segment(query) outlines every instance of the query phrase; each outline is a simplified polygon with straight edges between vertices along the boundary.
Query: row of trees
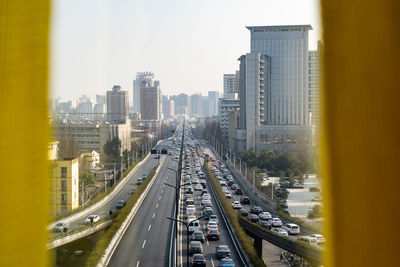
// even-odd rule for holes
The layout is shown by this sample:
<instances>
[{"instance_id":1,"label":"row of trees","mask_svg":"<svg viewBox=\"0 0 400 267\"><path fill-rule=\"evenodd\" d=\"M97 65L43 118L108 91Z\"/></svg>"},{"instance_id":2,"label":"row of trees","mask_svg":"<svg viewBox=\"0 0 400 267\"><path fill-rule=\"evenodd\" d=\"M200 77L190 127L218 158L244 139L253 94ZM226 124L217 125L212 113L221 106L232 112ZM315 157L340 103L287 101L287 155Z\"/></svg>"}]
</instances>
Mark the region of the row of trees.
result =
<instances>
[{"instance_id":1,"label":"row of trees","mask_svg":"<svg viewBox=\"0 0 400 267\"><path fill-rule=\"evenodd\" d=\"M309 154L296 154L296 155L287 153L279 154L273 151L269 150L265 150L257 154L254 150L250 150L245 152L239 153L239 157L246 163L249 168L258 167L261 171L268 172L274 176L285 176L283 175L292 176L300 176L305 173L314 172L316 171L316 166L315 157Z\"/></svg>"}]
</instances>

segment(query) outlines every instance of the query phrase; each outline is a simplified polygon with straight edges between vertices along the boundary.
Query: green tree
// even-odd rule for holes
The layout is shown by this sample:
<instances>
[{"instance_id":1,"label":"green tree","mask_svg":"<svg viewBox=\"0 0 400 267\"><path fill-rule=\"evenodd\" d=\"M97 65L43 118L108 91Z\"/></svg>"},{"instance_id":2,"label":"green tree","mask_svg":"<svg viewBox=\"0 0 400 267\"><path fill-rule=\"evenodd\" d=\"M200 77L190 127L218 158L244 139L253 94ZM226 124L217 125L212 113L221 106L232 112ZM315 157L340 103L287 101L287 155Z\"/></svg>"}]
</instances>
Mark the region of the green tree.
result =
<instances>
[{"instance_id":1,"label":"green tree","mask_svg":"<svg viewBox=\"0 0 400 267\"><path fill-rule=\"evenodd\" d=\"M94 178L92 173L88 172L85 172L80 175L80 180L84 182L85 185L94 184L95 182Z\"/></svg>"},{"instance_id":2,"label":"green tree","mask_svg":"<svg viewBox=\"0 0 400 267\"><path fill-rule=\"evenodd\" d=\"M111 157L113 161L119 159L121 152L121 141L118 137L114 137L112 140L108 140L104 146L103 149L105 154Z\"/></svg>"},{"instance_id":3,"label":"green tree","mask_svg":"<svg viewBox=\"0 0 400 267\"><path fill-rule=\"evenodd\" d=\"M295 182L294 174L295 173L291 172L289 174L289 187L293 187L293 186Z\"/></svg>"}]
</instances>

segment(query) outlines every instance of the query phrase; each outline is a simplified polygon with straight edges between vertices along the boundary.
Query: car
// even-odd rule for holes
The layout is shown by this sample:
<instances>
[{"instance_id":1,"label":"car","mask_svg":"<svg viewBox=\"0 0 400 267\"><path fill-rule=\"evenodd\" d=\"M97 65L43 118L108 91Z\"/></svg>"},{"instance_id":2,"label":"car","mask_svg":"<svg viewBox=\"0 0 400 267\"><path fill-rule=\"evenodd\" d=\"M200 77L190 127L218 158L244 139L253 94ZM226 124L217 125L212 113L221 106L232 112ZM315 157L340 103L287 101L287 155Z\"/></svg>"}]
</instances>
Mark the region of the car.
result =
<instances>
[{"instance_id":1,"label":"car","mask_svg":"<svg viewBox=\"0 0 400 267\"><path fill-rule=\"evenodd\" d=\"M202 195L202 199L211 199L211 197L209 193L206 193Z\"/></svg>"},{"instance_id":2,"label":"car","mask_svg":"<svg viewBox=\"0 0 400 267\"><path fill-rule=\"evenodd\" d=\"M186 208L186 214L187 216L194 215L196 211L196 209L194 205L188 205Z\"/></svg>"},{"instance_id":3,"label":"car","mask_svg":"<svg viewBox=\"0 0 400 267\"><path fill-rule=\"evenodd\" d=\"M315 237L307 236L301 236L296 239L299 241L304 242L309 244L310 245L318 245L317 240Z\"/></svg>"},{"instance_id":4,"label":"car","mask_svg":"<svg viewBox=\"0 0 400 267\"><path fill-rule=\"evenodd\" d=\"M235 201L232 203L232 207L235 209L241 209L242 208L240 202L239 201Z\"/></svg>"},{"instance_id":5,"label":"car","mask_svg":"<svg viewBox=\"0 0 400 267\"><path fill-rule=\"evenodd\" d=\"M205 178L205 174L203 172L199 172L198 174L200 178Z\"/></svg>"},{"instance_id":6,"label":"car","mask_svg":"<svg viewBox=\"0 0 400 267\"><path fill-rule=\"evenodd\" d=\"M287 223L289 224L285 224L281 227L284 229L288 232L288 234L292 235L296 235L300 234L300 228L297 224L291 223Z\"/></svg>"},{"instance_id":7,"label":"car","mask_svg":"<svg viewBox=\"0 0 400 267\"><path fill-rule=\"evenodd\" d=\"M58 221L58 223L54 225L53 230L55 232L65 232L69 230L70 226L71 225L67 222L60 221L59 223Z\"/></svg>"},{"instance_id":8,"label":"car","mask_svg":"<svg viewBox=\"0 0 400 267\"><path fill-rule=\"evenodd\" d=\"M229 247L226 245L220 245L216 247L216 252L215 254L217 259L223 258L230 257L231 253Z\"/></svg>"},{"instance_id":9,"label":"car","mask_svg":"<svg viewBox=\"0 0 400 267\"><path fill-rule=\"evenodd\" d=\"M252 222L258 223L257 222L259 221L259 217L255 214L250 214L246 217Z\"/></svg>"},{"instance_id":10,"label":"car","mask_svg":"<svg viewBox=\"0 0 400 267\"><path fill-rule=\"evenodd\" d=\"M278 235L280 236L284 236L287 237L288 235L287 231L285 229L281 228L273 228L272 231L273 232Z\"/></svg>"},{"instance_id":11,"label":"car","mask_svg":"<svg viewBox=\"0 0 400 267\"><path fill-rule=\"evenodd\" d=\"M201 231L195 231L192 235L192 240L195 241L205 242L205 238L203 232Z\"/></svg>"},{"instance_id":12,"label":"car","mask_svg":"<svg viewBox=\"0 0 400 267\"><path fill-rule=\"evenodd\" d=\"M259 222L258 222L261 226L266 228L270 230L271 230L272 226L270 221L264 220L259 220Z\"/></svg>"},{"instance_id":13,"label":"car","mask_svg":"<svg viewBox=\"0 0 400 267\"><path fill-rule=\"evenodd\" d=\"M219 267L235 267L235 266L234 262L232 258L225 258L221 259L221 260L219 264Z\"/></svg>"},{"instance_id":14,"label":"car","mask_svg":"<svg viewBox=\"0 0 400 267\"><path fill-rule=\"evenodd\" d=\"M118 209L122 209L126 204L125 200L119 200L116 205L117 210Z\"/></svg>"},{"instance_id":15,"label":"car","mask_svg":"<svg viewBox=\"0 0 400 267\"><path fill-rule=\"evenodd\" d=\"M295 184L294 182L293 188L298 189L304 189L304 185L297 182Z\"/></svg>"},{"instance_id":16,"label":"car","mask_svg":"<svg viewBox=\"0 0 400 267\"><path fill-rule=\"evenodd\" d=\"M212 229L208 231L207 238L209 240L218 240L220 239L220 235L218 230L216 229Z\"/></svg>"},{"instance_id":17,"label":"car","mask_svg":"<svg viewBox=\"0 0 400 267\"><path fill-rule=\"evenodd\" d=\"M258 215L261 220L268 220L272 219L272 217L270 213L268 212L262 212L259 214Z\"/></svg>"},{"instance_id":18,"label":"car","mask_svg":"<svg viewBox=\"0 0 400 267\"><path fill-rule=\"evenodd\" d=\"M271 223L273 227L281 227L282 225L282 221L280 219L275 217L276 218L272 218Z\"/></svg>"},{"instance_id":19,"label":"car","mask_svg":"<svg viewBox=\"0 0 400 267\"><path fill-rule=\"evenodd\" d=\"M236 184L232 184L231 187L232 190L236 190L238 187L238 185Z\"/></svg>"},{"instance_id":20,"label":"car","mask_svg":"<svg viewBox=\"0 0 400 267\"><path fill-rule=\"evenodd\" d=\"M203 249L202 244L200 241L191 241L189 247L189 252L190 254L203 253Z\"/></svg>"},{"instance_id":21,"label":"car","mask_svg":"<svg viewBox=\"0 0 400 267\"><path fill-rule=\"evenodd\" d=\"M96 215L91 215L85 220L85 224L97 223L100 219L100 216Z\"/></svg>"},{"instance_id":22,"label":"car","mask_svg":"<svg viewBox=\"0 0 400 267\"><path fill-rule=\"evenodd\" d=\"M212 204L210 199L203 199L201 202L202 205L208 207L212 207Z\"/></svg>"},{"instance_id":23,"label":"car","mask_svg":"<svg viewBox=\"0 0 400 267\"><path fill-rule=\"evenodd\" d=\"M242 195L243 194L243 190L241 188L237 188L235 191L235 194L238 195Z\"/></svg>"},{"instance_id":24,"label":"car","mask_svg":"<svg viewBox=\"0 0 400 267\"><path fill-rule=\"evenodd\" d=\"M203 188L201 195L202 197L204 194L208 194L208 192L206 188Z\"/></svg>"},{"instance_id":25,"label":"car","mask_svg":"<svg viewBox=\"0 0 400 267\"><path fill-rule=\"evenodd\" d=\"M315 238L318 245L319 244L325 243L325 239L323 235L319 234L311 234L310 237Z\"/></svg>"},{"instance_id":26,"label":"car","mask_svg":"<svg viewBox=\"0 0 400 267\"><path fill-rule=\"evenodd\" d=\"M195 204L195 200L194 202L193 198L189 197L191 198L187 198L185 201L185 205L187 206L190 205L194 205Z\"/></svg>"},{"instance_id":27,"label":"car","mask_svg":"<svg viewBox=\"0 0 400 267\"><path fill-rule=\"evenodd\" d=\"M245 196L242 196L240 200L241 204L250 204L250 200L249 197Z\"/></svg>"},{"instance_id":28,"label":"car","mask_svg":"<svg viewBox=\"0 0 400 267\"><path fill-rule=\"evenodd\" d=\"M225 191L224 193L227 198L231 198L232 196L230 192L229 191Z\"/></svg>"},{"instance_id":29,"label":"car","mask_svg":"<svg viewBox=\"0 0 400 267\"><path fill-rule=\"evenodd\" d=\"M245 208L244 210L243 208L239 210L239 214L243 216L248 216L249 214L249 213Z\"/></svg>"},{"instance_id":30,"label":"car","mask_svg":"<svg viewBox=\"0 0 400 267\"><path fill-rule=\"evenodd\" d=\"M206 265L206 260L203 254L194 254L192 260L192 266L203 266L205 267Z\"/></svg>"},{"instance_id":31,"label":"car","mask_svg":"<svg viewBox=\"0 0 400 267\"><path fill-rule=\"evenodd\" d=\"M209 221L208 226L207 224L207 229L210 230L214 229L218 229L218 225L217 222L213 221Z\"/></svg>"},{"instance_id":32,"label":"car","mask_svg":"<svg viewBox=\"0 0 400 267\"><path fill-rule=\"evenodd\" d=\"M262 209L258 206L252 206L250 209L250 213L254 214L258 214L257 215L261 213L262 211Z\"/></svg>"},{"instance_id":33,"label":"car","mask_svg":"<svg viewBox=\"0 0 400 267\"><path fill-rule=\"evenodd\" d=\"M142 177L143 180L147 178L148 175L147 174L143 174Z\"/></svg>"},{"instance_id":34,"label":"car","mask_svg":"<svg viewBox=\"0 0 400 267\"><path fill-rule=\"evenodd\" d=\"M212 215L209 217L209 221L211 222L213 221L217 223L218 223L218 220L216 215Z\"/></svg>"},{"instance_id":35,"label":"car","mask_svg":"<svg viewBox=\"0 0 400 267\"><path fill-rule=\"evenodd\" d=\"M204 214L208 220L212 215L214 215L213 209L210 207L206 207L203 212L203 216Z\"/></svg>"},{"instance_id":36,"label":"car","mask_svg":"<svg viewBox=\"0 0 400 267\"><path fill-rule=\"evenodd\" d=\"M234 184L234 180L233 179L229 179L227 183L229 185L227 186L232 186Z\"/></svg>"},{"instance_id":37,"label":"car","mask_svg":"<svg viewBox=\"0 0 400 267\"><path fill-rule=\"evenodd\" d=\"M194 187L195 191L202 191L203 190L203 186L200 184L196 184L195 189Z\"/></svg>"}]
</instances>

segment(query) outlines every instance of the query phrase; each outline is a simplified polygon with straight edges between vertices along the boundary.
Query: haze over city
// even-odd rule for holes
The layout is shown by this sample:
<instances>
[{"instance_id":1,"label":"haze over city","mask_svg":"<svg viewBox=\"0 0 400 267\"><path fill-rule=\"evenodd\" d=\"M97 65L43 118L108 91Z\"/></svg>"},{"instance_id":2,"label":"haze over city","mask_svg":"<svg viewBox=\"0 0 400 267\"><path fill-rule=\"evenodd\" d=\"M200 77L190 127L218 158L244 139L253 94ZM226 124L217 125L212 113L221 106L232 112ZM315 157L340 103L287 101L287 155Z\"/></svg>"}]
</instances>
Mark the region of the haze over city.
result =
<instances>
[{"instance_id":1,"label":"haze over city","mask_svg":"<svg viewBox=\"0 0 400 267\"><path fill-rule=\"evenodd\" d=\"M163 95L201 93L206 96L208 91L213 90L223 92L223 73L233 73L239 69L238 57L250 51L249 45L250 35L245 26L310 24L313 28L309 33L309 50L315 50L320 36L318 1L314 0L300 1L204 1L199 2L185 1L84 1L64 1L58 0L53 3L51 46L51 78L50 85L53 97L60 97L65 100L76 99L84 93L93 99L96 94L103 94L117 84L129 92L131 106L133 81L137 72L152 71L160 82Z\"/></svg>"}]
</instances>

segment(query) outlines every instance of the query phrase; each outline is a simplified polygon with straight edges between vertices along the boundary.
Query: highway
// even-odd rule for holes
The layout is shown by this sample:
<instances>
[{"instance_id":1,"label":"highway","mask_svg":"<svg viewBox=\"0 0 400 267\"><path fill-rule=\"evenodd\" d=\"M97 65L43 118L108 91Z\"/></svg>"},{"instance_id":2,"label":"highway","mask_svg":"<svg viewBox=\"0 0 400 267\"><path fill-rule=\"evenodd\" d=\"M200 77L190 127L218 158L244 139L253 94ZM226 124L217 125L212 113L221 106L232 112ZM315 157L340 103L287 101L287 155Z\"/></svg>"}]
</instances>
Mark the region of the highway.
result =
<instances>
[{"instance_id":1,"label":"highway","mask_svg":"<svg viewBox=\"0 0 400 267\"><path fill-rule=\"evenodd\" d=\"M70 227L69 231L74 231L85 225L85 221L89 215L94 214L98 215L102 218L109 217L109 210L115 210L115 205L119 200L123 200L128 201L130 197L137 187L137 178L142 177L143 174L147 174L153 169L157 166L158 162L154 155L150 155L147 159L145 159L141 165L136 167L136 168L128 177L124 178L127 179L126 184L120 188L120 189L111 199L95 210L91 212L82 214L83 215L68 221L70 223ZM56 233L50 232L49 234L51 239L62 235L61 233ZM168 141L162 141L158 146L166 145ZM63 221L62 219L59 221Z\"/></svg>"}]
</instances>

